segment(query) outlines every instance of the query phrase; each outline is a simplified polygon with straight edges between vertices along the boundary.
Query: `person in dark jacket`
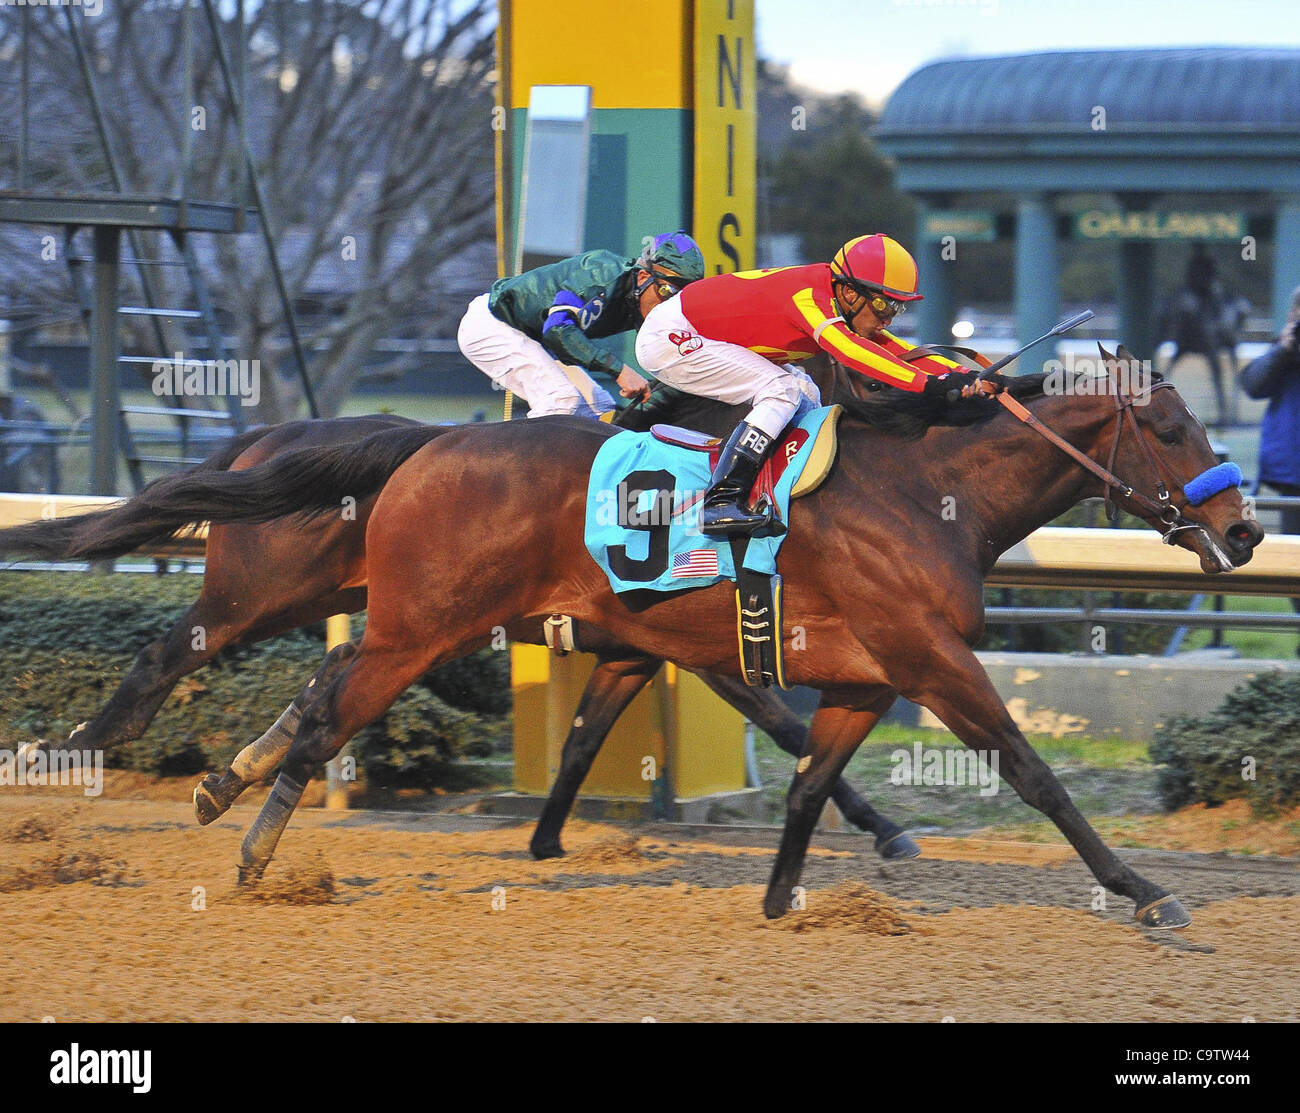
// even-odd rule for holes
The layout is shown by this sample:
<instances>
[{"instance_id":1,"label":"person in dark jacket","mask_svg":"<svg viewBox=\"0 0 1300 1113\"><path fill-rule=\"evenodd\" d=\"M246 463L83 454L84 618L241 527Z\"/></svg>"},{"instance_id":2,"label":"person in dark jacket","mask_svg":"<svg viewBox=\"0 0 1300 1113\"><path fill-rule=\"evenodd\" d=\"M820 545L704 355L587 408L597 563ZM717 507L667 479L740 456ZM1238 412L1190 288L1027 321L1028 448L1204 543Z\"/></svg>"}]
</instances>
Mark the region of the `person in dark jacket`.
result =
<instances>
[{"instance_id":1,"label":"person in dark jacket","mask_svg":"<svg viewBox=\"0 0 1300 1113\"><path fill-rule=\"evenodd\" d=\"M1261 426L1259 468L1260 481L1282 496L1300 497L1300 286L1293 293L1287 320L1276 341L1267 352L1247 366L1241 374L1242 386L1251 398L1270 400ZM1282 533L1300 535L1300 508L1282 511ZM1300 599L1292 599L1293 606L1300 614Z\"/></svg>"}]
</instances>

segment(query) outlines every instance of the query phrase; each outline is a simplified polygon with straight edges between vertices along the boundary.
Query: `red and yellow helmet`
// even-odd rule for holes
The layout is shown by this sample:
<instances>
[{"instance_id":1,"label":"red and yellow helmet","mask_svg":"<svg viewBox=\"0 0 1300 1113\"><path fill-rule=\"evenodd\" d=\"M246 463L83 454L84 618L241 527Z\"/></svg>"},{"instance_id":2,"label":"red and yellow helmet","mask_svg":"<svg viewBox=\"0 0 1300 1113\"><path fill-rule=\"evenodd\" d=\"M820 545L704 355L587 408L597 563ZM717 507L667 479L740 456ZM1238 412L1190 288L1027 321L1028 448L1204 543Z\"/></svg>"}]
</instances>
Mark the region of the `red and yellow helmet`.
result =
<instances>
[{"instance_id":1,"label":"red and yellow helmet","mask_svg":"<svg viewBox=\"0 0 1300 1113\"><path fill-rule=\"evenodd\" d=\"M834 278L845 283L866 296L881 295L896 302L909 302L923 299L918 290L918 273L915 261L908 251L890 237L878 233L858 237L845 244L836 254L830 265Z\"/></svg>"}]
</instances>

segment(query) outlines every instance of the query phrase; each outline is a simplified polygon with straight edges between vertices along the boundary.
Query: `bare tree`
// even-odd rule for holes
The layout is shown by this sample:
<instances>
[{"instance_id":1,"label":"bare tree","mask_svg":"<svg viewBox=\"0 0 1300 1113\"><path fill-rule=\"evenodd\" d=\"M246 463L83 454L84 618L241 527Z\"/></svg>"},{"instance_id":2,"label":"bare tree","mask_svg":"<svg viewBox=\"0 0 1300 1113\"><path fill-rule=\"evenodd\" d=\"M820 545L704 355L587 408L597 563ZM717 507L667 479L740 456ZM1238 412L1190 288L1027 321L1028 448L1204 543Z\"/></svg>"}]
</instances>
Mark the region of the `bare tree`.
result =
<instances>
[{"instance_id":1,"label":"bare tree","mask_svg":"<svg viewBox=\"0 0 1300 1113\"><path fill-rule=\"evenodd\" d=\"M492 4L485 0L376 0L363 4L321 0L268 0L255 8L247 28L247 133L275 229L292 300L305 309L303 333L313 382L323 414L337 413L378 339L395 336L415 340L448 335L466 302L493 277ZM242 173L235 121L200 7L195 13L194 103L183 104L182 10L176 0L112 0L100 18L79 21L127 193L166 195L176 192L186 128L192 145L189 196L228 201L237 198ZM85 191L111 187L62 11L43 7L29 17L33 138L28 188ZM258 419L272 422L300 413L301 401L283 318L264 247L258 236L211 236L200 257L222 314L235 336L234 355L278 370L263 376ZM0 249L0 276L13 298L70 304L66 275L39 258L31 231L18 230ZM0 187L15 188L20 22L13 7L0 9L0 146ZM158 277L169 298L184 299L183 270L168 268ZM229 21L221 28L233 57L238 29ZM413 354L388 368L400 371L420 358ZM148 351L157 343L135 338Z\"/></svg>"}]
</instances>

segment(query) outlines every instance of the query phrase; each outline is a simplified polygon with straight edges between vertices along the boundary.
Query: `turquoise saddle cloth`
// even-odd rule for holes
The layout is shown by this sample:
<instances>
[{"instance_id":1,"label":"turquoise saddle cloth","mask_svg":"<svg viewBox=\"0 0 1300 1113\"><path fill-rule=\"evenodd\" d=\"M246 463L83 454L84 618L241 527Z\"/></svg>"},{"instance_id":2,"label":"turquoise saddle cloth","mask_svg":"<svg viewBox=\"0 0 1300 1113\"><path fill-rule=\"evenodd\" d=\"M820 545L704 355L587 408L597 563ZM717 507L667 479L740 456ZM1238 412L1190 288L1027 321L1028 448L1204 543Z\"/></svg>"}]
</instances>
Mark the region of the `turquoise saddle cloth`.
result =
<instances>
[{"instance_id":1,"label":"turquoise saddle cloth","mask_svg":"<svg viewBox=\"0 0 1300 1113\"><path fill-rule=\"evenodd\" d=\"M614 593L644 590L675 592L737 578L728 538L703 535L699 528L699 512L710 477L709 453L665 444L649 433L623 432L607 440L598 451L590 473L584 538L587 550L607 576ZM781 520L788 523L790 492L808 460L818 432L832 411L826 406L807 413L793 426L809 434L773 486ZM744 560L745 569L768 575L776 573L776 558L785 533L779 536L751 538Z\"/></svg>"}]
</instances>

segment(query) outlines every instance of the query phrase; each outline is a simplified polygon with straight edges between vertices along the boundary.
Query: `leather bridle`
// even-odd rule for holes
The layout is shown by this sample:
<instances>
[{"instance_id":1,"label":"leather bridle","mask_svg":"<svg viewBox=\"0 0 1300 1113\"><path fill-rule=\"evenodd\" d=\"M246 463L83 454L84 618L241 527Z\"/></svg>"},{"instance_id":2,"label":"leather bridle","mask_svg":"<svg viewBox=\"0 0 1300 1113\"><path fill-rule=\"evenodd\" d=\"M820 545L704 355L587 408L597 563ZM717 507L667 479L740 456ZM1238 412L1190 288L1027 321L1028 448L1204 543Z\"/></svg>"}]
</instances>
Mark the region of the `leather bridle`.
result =
<instances>
[{"instance_id":1,"label":"leather bridle","mask_svg":"<svg viewBox=\"0 0 1300 1113\"><path fill-rule=\"evenodd\" d=\"M1102 481L1105 486L1106 518L1113 524L1119 519L1120 509L1114 498L1115 493L1135 504L1155 519L1164 543L1174 545L1180 533L1189 530L1204 530L1203 526L1186 518L1182 508L1172 503L1164 469L1141 433L1132 407L1161 388L1173 388L1172 382L1160 379L1136 394L1126 394L1122 399L1117 388L1115 396L1118 425L1111 446L1107 466L1102 466L1047 427L1016 399L989 380L981 380L976 384L981 393L992 395L1017 418L1062 450L1079 464ZM1131 423L1137 442L1158 482L1154 499L1136 490L1117 476L1114 469L1126 421ZM909 362L940 351L961 354L987 370L991 365L987 358L972 348L935 344L910 349L903 358Z\"/></svg>"},{"instance_id":2,"label":"leather bridle","mask_svg":"<svg viewBox=\"0 0 1300 1113\"><path fill-rule=\"evenodd\" d=\"M1102 481L1105 486L1106 517L1112 524L1118 520L1120 509L1114 499L1115 493L1135 504L1157 521L1164 543L1175 544L1177 535L1186 530L1198 530L1204 527L1187 519L1182 512L1183 508L1172 504L1165 471L1143 437L1132 409L1141 397L1149 398L1156 390L1173 387L1173 383L1161 380L1135 395L1127 395L1122 399L1115 393L1117 425L1106 467L1102 466L1047 427L1024 406L1004 390L996 390L996 399L1015 416L1069 455L1078 463ZM1126 421L1132 425L1135 437L1152 471L1157 476L1157 485L1154 499L1136 490L1117 476L1114 469Z\"/></svg>"}]
</instances>

